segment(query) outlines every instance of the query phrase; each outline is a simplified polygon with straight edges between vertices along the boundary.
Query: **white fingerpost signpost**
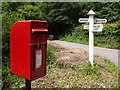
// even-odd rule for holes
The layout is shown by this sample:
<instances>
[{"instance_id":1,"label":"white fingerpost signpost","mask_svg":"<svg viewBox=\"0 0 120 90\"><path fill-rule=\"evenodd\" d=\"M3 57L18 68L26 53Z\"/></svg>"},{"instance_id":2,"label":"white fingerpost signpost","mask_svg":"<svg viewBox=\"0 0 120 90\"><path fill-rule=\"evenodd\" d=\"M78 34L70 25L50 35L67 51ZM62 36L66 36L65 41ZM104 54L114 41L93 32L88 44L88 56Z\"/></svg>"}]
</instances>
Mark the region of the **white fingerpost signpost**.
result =
<instances>
[{"instance_id":1,"label":"white fingerpost signpost","mask_svg":"<svg viewBox=\"0 0 120 90\"><path fill-rule=\"evenodd\" d=\"M84 23L89 22L89 25L85 25L84 28L85 29L89 29L89 60L92 66L93 66L94 56L94 33L92 32L101 32L103 28L103 25L101 24L93 24L96 23L105 23L108 21L105 19L94 19L95 12L92 10L91 10L86 14L89 15L89 18L79 18L79 20L77 20L81 23Z\"/></svg>"}]
</instances>

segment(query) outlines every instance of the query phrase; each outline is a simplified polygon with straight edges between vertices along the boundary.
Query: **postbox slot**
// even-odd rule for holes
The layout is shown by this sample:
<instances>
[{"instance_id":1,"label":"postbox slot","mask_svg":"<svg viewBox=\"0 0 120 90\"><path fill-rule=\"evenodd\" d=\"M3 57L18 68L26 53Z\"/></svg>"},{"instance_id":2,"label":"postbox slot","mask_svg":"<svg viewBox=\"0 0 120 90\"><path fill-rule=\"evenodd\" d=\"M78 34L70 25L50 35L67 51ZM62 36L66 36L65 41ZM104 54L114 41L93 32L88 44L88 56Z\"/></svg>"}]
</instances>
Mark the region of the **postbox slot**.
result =
<instances>
[{"instance_id":1,"label":"postbox slot","mask_svg":"<svg viewBox=\"0 0 120 90\"><path fill-rule=\"evenodd\" d=\"M41 43L46 42L47 38L47 35L45 33L41 32L34 32L36 33L32 33L31 37L31 41L32 45L34 43Z\"/></svg>"},{"instance_id":2,"label":"postbox slot","mask_svg":"<svg viewBox=\"0 0 120 90\"><path fill-rule=\"evenodd\" d=\"M38 32L36 33L41 32L47 32L48 30L44 28L34 28L33 30L32 28L32 33Z\"/></svg>"},{"instance_id":3,"label":"postbox slot","mask_svg":"<svg viewBox=\"0 0 120 90\"><path fill-rule=\"evenodd\" d=\"M41 44L37 44L37 48L41 48Z\"/></svg>"}]
</instances>

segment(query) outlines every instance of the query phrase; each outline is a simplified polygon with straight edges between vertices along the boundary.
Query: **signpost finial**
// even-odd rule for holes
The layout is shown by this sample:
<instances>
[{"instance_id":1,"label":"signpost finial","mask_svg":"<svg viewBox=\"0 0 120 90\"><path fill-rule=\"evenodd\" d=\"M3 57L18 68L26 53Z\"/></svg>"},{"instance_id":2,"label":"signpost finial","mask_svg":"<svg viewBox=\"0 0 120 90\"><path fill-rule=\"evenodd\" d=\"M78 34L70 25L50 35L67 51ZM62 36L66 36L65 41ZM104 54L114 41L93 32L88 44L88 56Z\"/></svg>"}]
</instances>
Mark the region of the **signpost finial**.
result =
<instances>
[{"instance_id":1,"label":"signpost finial","mask_svg":"<svg viewBox=\"0 0 120 90\"><path fill-rule=\"evenodd\" d=\"M95 12L92 10L91 10L86 14L89 15L95 15Z\"/></svg>"}]
</instances>

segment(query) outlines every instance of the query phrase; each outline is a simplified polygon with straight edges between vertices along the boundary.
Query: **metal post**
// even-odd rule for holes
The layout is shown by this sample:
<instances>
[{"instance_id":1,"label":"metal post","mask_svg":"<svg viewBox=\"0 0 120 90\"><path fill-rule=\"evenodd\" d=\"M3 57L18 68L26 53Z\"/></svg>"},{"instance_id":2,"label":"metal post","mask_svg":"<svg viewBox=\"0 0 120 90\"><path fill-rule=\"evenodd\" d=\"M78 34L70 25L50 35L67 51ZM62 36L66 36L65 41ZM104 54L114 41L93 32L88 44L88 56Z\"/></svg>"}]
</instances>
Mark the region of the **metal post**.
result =
<instances>
[{"instance_id":1,"label":"metal post","mask_svg":"<svg viewBox=\"0 0 120 90\"><path fill-rule=\"evenodd\" d=\"M26 90L31 90L31 80L26 79Z\"/></svg>"},{"instance_id":2,"label":"metal post","mask_svg":"<svg viewBox=\"0 0 120 90\"><path fill-rule=\"evenodd\" d=\"M94 37L93 30L94 20L94 16L95 12L92 10L91 9L88 13L89 17L89 60L92 66L93 66L94 56Z\"/></svg>"}]
</instances>

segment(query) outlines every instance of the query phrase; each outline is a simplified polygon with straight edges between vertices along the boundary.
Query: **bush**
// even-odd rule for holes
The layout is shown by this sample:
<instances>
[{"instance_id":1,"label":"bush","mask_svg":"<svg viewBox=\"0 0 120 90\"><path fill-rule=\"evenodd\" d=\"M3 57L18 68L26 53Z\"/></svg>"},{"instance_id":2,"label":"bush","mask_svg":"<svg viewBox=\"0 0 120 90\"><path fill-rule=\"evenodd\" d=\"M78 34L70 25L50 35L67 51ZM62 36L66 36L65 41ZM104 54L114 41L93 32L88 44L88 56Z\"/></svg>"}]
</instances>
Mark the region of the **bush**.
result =
<instances>
[{"instance_id":1,"label":"bush","mask_svg":"<svg viewBox=\"0 0 120 90\"><path fill-rule=\"evenodd\" d=\"M88 44L88 39L89 35L88 32L89 34L88 30L85 30L83 29L84 25L83 25L76 27L72 30L73 31L67 34L65 34L65 35L60 37L60 40L63 40L72 42L84 44Z\"/></svg>"},{"instance_id":2,"label":"bush","mask_svg":"<svg viewBox=\"0 0 120 90\"><path fill-rule=\"evenodd\" d=\"M3 89L7 89L14 86L15 87L20 87L22 83L23 84L25 82L23 78L17 76L10 73L9 64L9 60L10 62L9 57L10 57L9 54L10 50L9 52L9 48L10 44L9 46L10 41L9 43L10 34L10 30L12 26L16 21L21 20L24 18L20 17L18 13L13 12L9 11L10 12L4 12L3 10L2 17L2 77L3 85Z\"/></svg>"},{"instance_id":3,"label":"bush","mask_svg":"<svg viewBox=\"0 0 120 90\"><path fill-rule=\"evenodd\" d=\"M8 13L8 12L4 12L2 14L3 17L2 17L2 53L3 53L3 58L7 55L9 54L9 37L10 37L10 30L12 26L16 21L18 21L18 20L22 20L23 18L19 16L19 14L14 12L10 12ZM5 60L3 59L3 60ZM14 17L14 18L13 17Z\"/></svg>"},{"instance_id":4,"label":"bush","mask_svg":"<svg viewBox=\"0 0 120 90\"><path fill-rule=\"evenodd\" d=\"M8 65L10 65L9 61L9 57L4 58L5 61L2 65L2 80L3 84L2 82L3 86L3 89L7 89L13 87L15 87L20 88L22 85L23 87L23 85L25 82L26 81L22 78L11 73L9 68L10 66Z\"/></svg>"},{"instance_id":5,"label":"bush","mask_svg":"<svg viewBox=\"0 0 120 90\"><path fill-rule=\"evenodd\" d=\"M94 45L97 46L109 48L120 49L120 38L119 40L120 32L120 21L117 22L105 24L104 25L103 31L101 32L95 32L94 35L95 39L94 37ZM85 30L83 29L84 25L80 25L82 26L78 26L73 29L73 31L69 33L64 36L61 36L60 40L63 40L72 42L84 44L88 44L89 43L88 38L89 38L89 34L88 30Z\"/></svg>"},{"instance_id":6,"label":"bush","mask_svg":"<svg viewBox=\"0 0 120 90\"><path fill-rule=\"evenodd\" d=\"M104 26L103 31L99 33L95 33L94 37L95 35L95 46L97 46L109 48L120 49L120 38L119 40L120 32L120 23L119 25L120 21L117 21L119 22L104 24Z\"/></svg>"}]
</instances>

